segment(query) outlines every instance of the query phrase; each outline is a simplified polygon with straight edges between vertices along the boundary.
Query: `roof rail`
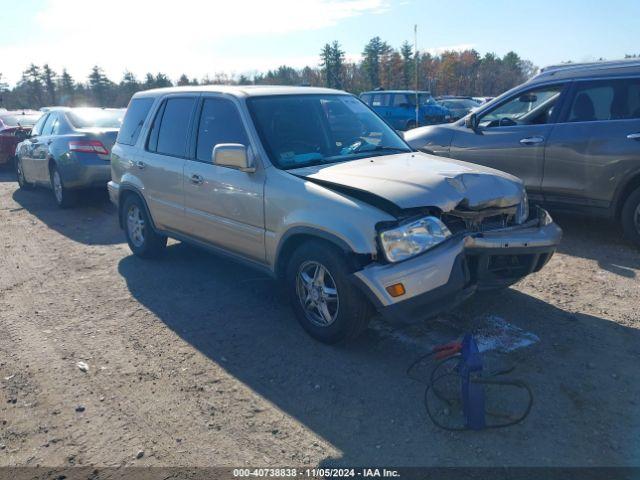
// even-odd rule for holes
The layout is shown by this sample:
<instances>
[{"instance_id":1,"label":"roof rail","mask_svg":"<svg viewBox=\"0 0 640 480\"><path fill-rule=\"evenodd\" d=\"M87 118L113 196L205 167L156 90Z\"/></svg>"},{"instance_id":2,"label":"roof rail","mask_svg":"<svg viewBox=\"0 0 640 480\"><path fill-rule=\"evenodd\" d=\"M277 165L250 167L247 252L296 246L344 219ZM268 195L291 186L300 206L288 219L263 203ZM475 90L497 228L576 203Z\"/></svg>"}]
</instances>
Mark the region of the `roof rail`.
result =
<instances>
[{"instance_id":1,"label":"roof rail","mask_svg":"<svg viewBox=\"0 0 640 480\"><path fill-rule=\"evenodd\" d=\"M549 75L559 71L587 69L598 69L619 68L633 66L640 66L640 58L627 58L629 59L624 59L612 61L600 61L576 63L567 63L551 65L541 69L538 75L539 76Z\"/></svg>"}]
</instances>

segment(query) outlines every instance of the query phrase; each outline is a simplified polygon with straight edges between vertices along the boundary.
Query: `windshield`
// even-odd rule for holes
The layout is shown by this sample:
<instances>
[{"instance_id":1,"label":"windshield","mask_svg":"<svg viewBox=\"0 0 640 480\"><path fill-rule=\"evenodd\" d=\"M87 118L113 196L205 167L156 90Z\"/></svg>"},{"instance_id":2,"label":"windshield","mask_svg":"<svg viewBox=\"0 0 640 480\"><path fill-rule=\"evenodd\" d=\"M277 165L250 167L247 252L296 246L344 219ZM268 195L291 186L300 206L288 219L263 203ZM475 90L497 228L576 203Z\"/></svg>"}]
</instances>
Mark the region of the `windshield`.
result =
<instances>
[{"instance_id":1,"label":"windshield","mask_svg":"<svg viewBox=\"0 0 640 480\"><path fill-rule=\"evenodd\" d=\"M39 118L40 118L41 114L24 114L26 115L18 114L13 115L0 115L0 120L7 126L12 126L10 127L19 126L33 126Z\"/></svg>"},{"instance_id":2,"label":"windshield","mask_svg":"<svg viewBox=\"0 0 640 480\"><path fill-rule=\"evenodd\" d=\"M426 105L424 104L431 105L437 103L433 97L430 93L420 93L418 96L418 100L420 105ZM415 93L410 93L406 95L408 100L411 105L415 105L415 100L416 96Z\"/></svg>"},{"instance_id":3,"label":"windshield","mask_svg":"<svg viewBox=\"0 0 640 480\"><path fill-rule=\"evenodd\" d=\"M92 127L111 128L118 128L121 126L125 111L125 109L111 109L89 108L77 108L68 112L69 119L75 128L88 128Z\"/></svg>"},{"instance_id":4,"label":"windshield","mask_svg":"<svg viewBox=\"0 0 640 480\"><path fill-rule=\"evenodd\" d=\"M383 155L412 151L398 134L358 99L349 95L304 95L271 96L250 98L247 102L255 125L273 164L280 169L298 168L313 165L347 161L374 155Z\"/></svg>"},{"instance_id":5,"label":"windshield","mask_svg":"<svg viewBox=\"0 0 640 480\"><path fill-rule=\"evenodd\" d=\"M478 107L479 105L478 103L472 100L468 99L458 99L454 100L447 100L440 102L448 108L457 109L470 109Z\"/></svg>"}]
</instances>

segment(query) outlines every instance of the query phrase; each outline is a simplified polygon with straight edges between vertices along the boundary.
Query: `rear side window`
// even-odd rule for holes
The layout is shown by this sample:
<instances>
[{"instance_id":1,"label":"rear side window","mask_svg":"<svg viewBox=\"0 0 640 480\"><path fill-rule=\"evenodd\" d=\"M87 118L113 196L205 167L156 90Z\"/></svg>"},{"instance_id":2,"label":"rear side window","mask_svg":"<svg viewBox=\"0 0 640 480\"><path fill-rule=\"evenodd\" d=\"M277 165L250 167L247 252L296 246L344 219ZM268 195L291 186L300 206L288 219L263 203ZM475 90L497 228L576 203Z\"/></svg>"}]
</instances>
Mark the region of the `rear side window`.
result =
<instances>
[{"instance_id":1,"label":"rear side window","mask_svg":"<svg viewBox=\"0 0 640 480\"><path fill-rule=\"evenodd\" d=\"M51 135L55 124L57 119L57 115L55 114L50 114L47 119L42 129L42 130L41 134L45 136L47 135Z\"/></svg>"},{"instance_id":2,"label":"rear side window","mask_svg":"<svg viewBox=\"0 0 640 480\"><path fill-rule=\"evenodd\" d=\"M41 134L44 124L48 117L49 116L45 114L37 121L33 128L31 132L32 136L36 136L41 135Z\"/></svg>"},{"instance_id":3,"label":"rear side window","mask_svg":"<svg viewBox=\"0 0 640 480\"><path fill-rule=\"evenodd\" d=\"M195 106L196 100L195 96L187 98L171 98L166 101L163 106L158 112L154 121L154 126L151 133L148 146L149 150L165 155L180 157L185 157L187 145L190 120Z\"/></svg>"},{"instance_id":4,"label":"rear side window","mask_svg":"<svg viewBox=\"0 0 640 480\"><path fill-rule=\"evenodd\" d=\"M568 117L568 122L581 122L611 120L619 120L640 118L640 78L634 79L616 79L588 82L577 82Z\"/></svg>"},{"instance_id":5,"label":"rear side window","mask_svg":"<svg viewBox=\"0 0 640 480\"><path fill-rule=\"evenodd\" d=\"M210 162L212 157L212 152L215 145L223 143L234 143L248 145L248 139L238 111L235 105L230 100L219 98L205 98L199 121L196 157L199 161Z\"/></svg>"},{"instance_id":6,"label":"rear side window","mask_svg":"<svg viewBox=\"0 0 640 480\"><path fill-rule=\"evenodd\" d=\"M361 96L361 100L367 104L370 105L371 103L372 95L370 94L362 94Z\"/></svg>"},{"instance_id":7,"label":"rear side window","mask_svg":"<svg viewBox=\"0 0 640 480\"><path fill-rule=\"evenodd\" d=\"M139 98L131 100L130 102L116 141L121 144L132 145L136 143L145 120L154 101L154 98Z\"/></svg>"}]
</instances>

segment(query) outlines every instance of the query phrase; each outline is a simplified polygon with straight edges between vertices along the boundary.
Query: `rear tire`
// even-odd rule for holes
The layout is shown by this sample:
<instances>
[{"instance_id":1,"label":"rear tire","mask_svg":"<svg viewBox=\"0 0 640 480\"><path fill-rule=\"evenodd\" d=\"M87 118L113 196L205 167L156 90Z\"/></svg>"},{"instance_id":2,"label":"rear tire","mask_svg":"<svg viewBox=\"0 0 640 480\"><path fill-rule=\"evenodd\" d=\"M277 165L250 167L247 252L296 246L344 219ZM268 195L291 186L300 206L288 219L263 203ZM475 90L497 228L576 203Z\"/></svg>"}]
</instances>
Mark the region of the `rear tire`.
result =
<instances>
[{"instance_id":1,"label":"rear tire","mask_svg":"<svg viewBox=\"0 0 640 480\"><path fill-rule=\"evenodd\" d=\"M73 207L76 203L78 192L65 187L62 176L55 165L50 168L50 182L52 191L57 205L62 209Z\"/></svg>"},{"instance_id":2,"label":"rear tire","mask_svg":"<svg viewBox=\"0 0 640 480\"><path fill-rule=\"evenodd\" d=\"M412 120L407 123L406 128L407 131L413 129L417 127L417 125L415 121Z\"/></svg>"},{"instance_id":3,"label":"rear tire","mask_svg":"<svg viewBox=\"0 0 640 480\"><path fill-rule=\"evenodd\" d=\"M157 257L162 253L166 246L167 242L167 237L156 233L152 225L142 200L136 195L128 195L125 199L121 212L122 218L121 220L124 227L126 238L131 251L137 256L148 259Z\"/></svg>"},{"instance_id":4,"label":"rear tire","mask_svg":"<svg viewBox=\"0 0 640 480\"><path fill-rule=\"evenodd\" d=\"M621 213L621 223L625 237L636 246L640 248L640 188L636 188L627 198L623 206Z\"/></svg>"},{"instance_id":5,"label":"rear tire","mask_svg":"<svg viewBox=\"0 0 640 480\"><path fill-rule=\"evenodd\" d=\"M22 162L17 156L14 160L14 167L18 183L20 189L25 190L30 190L34 188L34 185L28 182L25 177L22 167Z\"/></svg>"},{"instance_id":6,"label":"rear tire","mask_svg":"<svg viewBox=\"0 0 640 480\"><path fill-rule=\"evenodd\" d=\"M373 312L371 305L359 290L351 283L344 255L335 247L323 241L311 241L301 245L293 254L288 263L285 280L290 303L300 324L311 337L323 343L332 344L357 337L366 329Z\"/></svg>"}]
</instances>

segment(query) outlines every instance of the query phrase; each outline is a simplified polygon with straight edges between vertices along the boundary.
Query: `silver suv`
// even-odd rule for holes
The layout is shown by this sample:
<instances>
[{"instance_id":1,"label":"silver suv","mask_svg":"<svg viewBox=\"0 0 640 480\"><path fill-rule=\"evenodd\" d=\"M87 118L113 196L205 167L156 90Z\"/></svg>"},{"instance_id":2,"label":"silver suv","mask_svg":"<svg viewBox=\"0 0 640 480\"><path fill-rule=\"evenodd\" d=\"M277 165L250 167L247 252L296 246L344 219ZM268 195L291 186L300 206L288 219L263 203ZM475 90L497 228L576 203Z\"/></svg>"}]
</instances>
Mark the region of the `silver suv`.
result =
<instances>
[{"instance_id":1,"label":"silver suv","mask_svg":"<svg viewBox=\"0 0 640 480\"><path fill-rule=\"evenodd\" d=\"M530 212L521 180L488 168L413 151L402 138L358 98L340 91L305 87L231 87L209 86L152 90L136 94L131 101L111 157L112 180L108 185L111 200L118 206L120 222L132 251L143 258L157 256L170 237L199 245L252 264L284 282L298 320L312 337L329 344L362 333L375 310L391 317L425 317L453 307L477 290L503 288L544 267L561 239L561 231L542 208Z\"/></svg>"}]
</instances>

